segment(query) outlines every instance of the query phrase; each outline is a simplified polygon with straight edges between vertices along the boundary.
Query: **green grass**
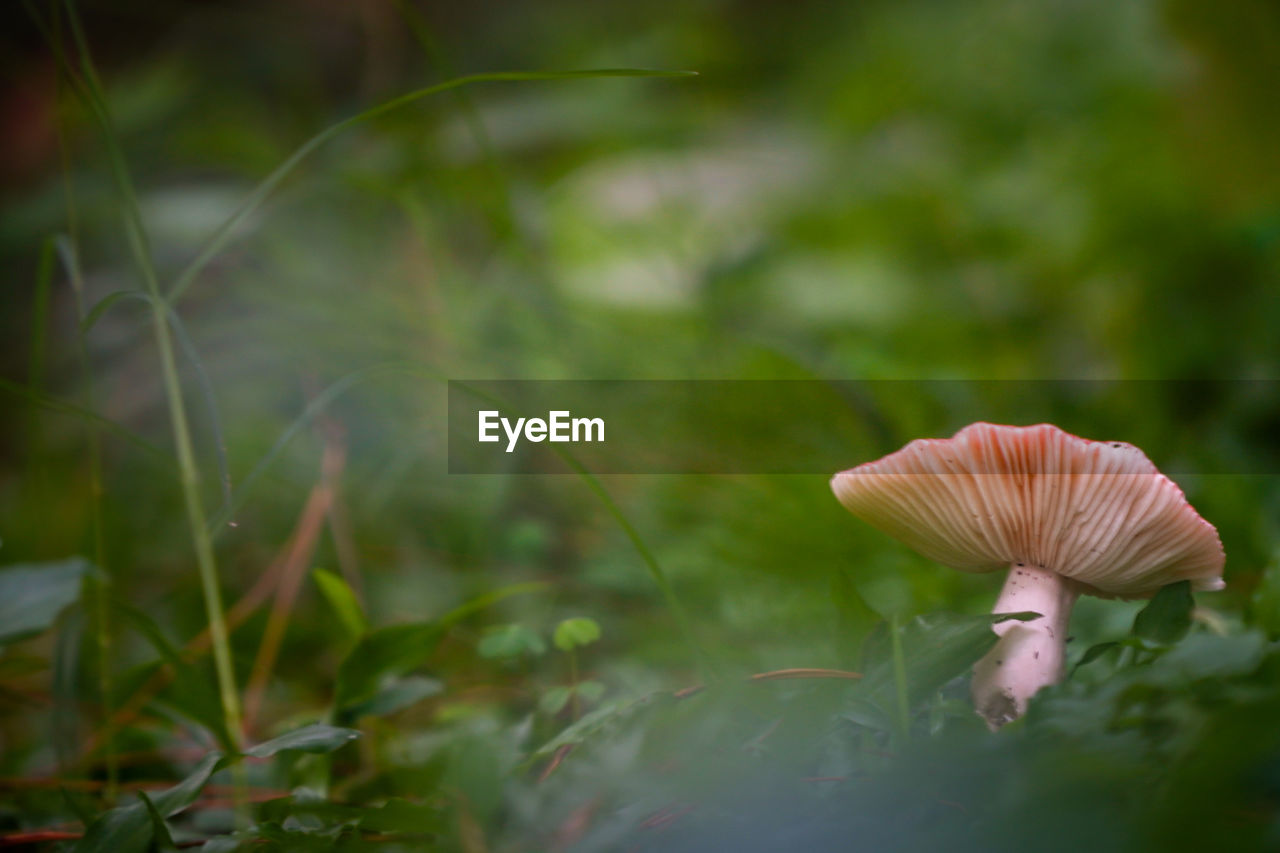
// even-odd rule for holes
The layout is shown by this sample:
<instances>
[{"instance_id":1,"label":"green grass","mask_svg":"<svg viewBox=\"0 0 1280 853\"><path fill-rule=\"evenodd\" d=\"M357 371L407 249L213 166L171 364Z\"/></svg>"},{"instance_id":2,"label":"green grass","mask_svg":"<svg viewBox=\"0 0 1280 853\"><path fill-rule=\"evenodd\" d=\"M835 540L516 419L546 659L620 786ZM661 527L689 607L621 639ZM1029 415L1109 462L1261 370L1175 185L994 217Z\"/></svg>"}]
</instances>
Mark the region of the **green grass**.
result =
<instances>
[{"instance_id":1,"label":"green grass","mask_svg":"<svg viewBox=\"0 0 1280 853\"><path fill-rule=\"evenodd\" d=\"M1004 849L1012 838L1058 850L1273 849L1280 824L1278 450L1272 384L1214 385L1200 398L1159 379L1263 377L1280 358L1280 264L1270 115L1249 101L1275 27L1238 9L1193 22L1180 7L1085 3L1069 15L992 0L946 10L915 2L850 9L615 5L590 16L560 1L470 18L400 1L327 18L328 36L276 9L228 13L162 4L167 36L131 53L149 25L66 3L27 4L58 82L49 111L60 150L13 200L0 245L22 293L5 317L0 606L22 603L22 634L0 636L0 846L17 838L37 849L140 850L208 841L223 850L847 849ZM993 735L969 707L967 673L990 645L995 580L936 567L843 513L822 475L606 476L566 453L556 474L448 475L446 379L599 378L887 379L849 403L869 447L949 433L983 409L1013 411L1095 437L1144 438L1227 545L1227 591L1144 604L1083 599L1073 620L1068 680L1040 695L1025 718ZM726 444L771 459L778 439L719 417ZM1035 378L1120 379L1116 385L1036 383ZM597 69L471 73L478 67ZM698 67L700 75L610 66Z\"/></svg>"}]
</instances>

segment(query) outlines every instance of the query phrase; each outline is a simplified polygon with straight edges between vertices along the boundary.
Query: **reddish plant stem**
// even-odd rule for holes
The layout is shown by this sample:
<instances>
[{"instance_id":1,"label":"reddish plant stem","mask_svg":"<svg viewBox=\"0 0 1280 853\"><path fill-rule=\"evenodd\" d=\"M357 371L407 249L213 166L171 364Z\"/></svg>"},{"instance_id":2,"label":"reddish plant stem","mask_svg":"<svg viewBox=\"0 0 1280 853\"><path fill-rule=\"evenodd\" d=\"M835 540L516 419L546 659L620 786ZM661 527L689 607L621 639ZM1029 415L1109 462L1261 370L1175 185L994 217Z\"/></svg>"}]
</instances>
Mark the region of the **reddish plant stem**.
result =
<instances>
[{"instance_id":1,"label":"reddish plant stem","mask_svg":"<svg viewBox=\"0 0 1280 853\"><path fill-rule=\"evenodd\" d=\"M276 662L292 612L333 500L336 482L345 462L345 450L335 442L326 440L323 454L321 481L311 492L288 548L280 574L275 597L246 689L244 718L246 730L253 731L260 711L264 694Z\"/></svg>"}]
</instances>

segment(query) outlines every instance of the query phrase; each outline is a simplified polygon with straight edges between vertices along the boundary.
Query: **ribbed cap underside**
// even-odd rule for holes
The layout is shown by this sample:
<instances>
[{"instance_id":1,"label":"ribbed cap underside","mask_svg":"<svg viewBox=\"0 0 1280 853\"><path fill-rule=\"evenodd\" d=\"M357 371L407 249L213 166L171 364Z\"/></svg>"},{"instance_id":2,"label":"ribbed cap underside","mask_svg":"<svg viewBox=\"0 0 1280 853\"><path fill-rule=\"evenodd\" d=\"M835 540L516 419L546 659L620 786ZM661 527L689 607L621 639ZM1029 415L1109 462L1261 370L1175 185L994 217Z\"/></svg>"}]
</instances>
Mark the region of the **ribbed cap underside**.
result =
<instances>
[{"instance_id":1,"label":"ribbed cap underside","mask_svg":"<svg viewBox=\"0 0 1280 853\"><path fill-rule=\"evenodd\" d=\"M1048 424L1020 427L975 423L948 439L918 439L894 454L835 475L831 485L840 502L853 514L933 560L967 572L995 571L1019 562L1044 567L1081 582L1098 594L1131 598L1148 596L1166 584L1189 579L1197 590L1221 589L1224 554L1216 529L1195 512L1177 485L1160 473L1142 451L1128 443L1087 441Z\"/></svg>"}]
</instances>

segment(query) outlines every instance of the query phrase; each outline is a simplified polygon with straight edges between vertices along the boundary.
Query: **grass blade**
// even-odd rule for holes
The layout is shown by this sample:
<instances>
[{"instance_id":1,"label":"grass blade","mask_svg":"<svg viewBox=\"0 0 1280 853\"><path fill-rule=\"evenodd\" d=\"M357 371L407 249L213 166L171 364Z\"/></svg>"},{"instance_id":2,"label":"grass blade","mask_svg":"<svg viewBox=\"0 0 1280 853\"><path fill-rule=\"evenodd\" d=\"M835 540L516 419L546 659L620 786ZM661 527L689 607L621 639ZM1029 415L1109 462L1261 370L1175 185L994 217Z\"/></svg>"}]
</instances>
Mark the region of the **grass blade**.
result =
<instances>
[{"instance_id":1,"label":"grass blade","mask_svg":"<svg viewBox=\"0 0 1280 853\"><path fill-rule=\"evenodd\" d=\"M234 491L228 504L211 518L209 525L210 536L218 537L247 500L257 482L293 439L319 416L331 404L354 387L374 377L394 372L427 373L431 378L442 379L440 375L422 365L400 362L389 362L368 367L352 372L331 383L312 399L299 415L291 422L267 451L241 481L239 488Z\"/></svg>"},{"instance_id":2,"label":"grass blade","mask_svg":"<svg viewBox=\"0 0 1280 853\"><path fill-rule=\"evenodd\" d=\"M224 507L229 506L232 498L232 482L229 467L226 442L213 385L193 342L176 312L170 307L168 311L169 319L175 338L193 370L207 410L209 425L214 446Z\"/></svg>"},{"instance_id":3,"label":"grass blade","mask_svg":"<svg viewBox=\"0 0 1280 853\"><path fill-rule=\"evenodd\" d=\"M79 323L79 332L82 337L87 334L104 314L112 307L122 300L135 299L147 300L148 296L144 291L133 289L126 289L111 293L101 299L86 313L82 312L82 317Z\"/></svg>"},{"instance_id":4,"label":"grass blade","mask_svg":"<svg viewBox=\"0 0 1280 853\"><path fill-rule=\"evenodd\" d=\"M99 126L107 151L114 182L122 201L122 212L131 253L152 303L153 325L178 461L180 480L194 554L201 583L212 643L223 716L232 746L238 746L242 740L240 704L232 665L216 564L199 487L200 483L174 352L169 315L152 259L150 245L131 178L78 16L71 0L65 0L64 7L82 78L77 91ZM62 51L61 41L54 39L51 45L61 67L68 68L72 81L74 76ZM244 784L237 784L237 803L242 806L246 798Z\"/></svg>"},{"instance_id":5,"label":"grass blade","mask_svg":"<svg viewBox=\"0 0 1280 853\"><path fill-rule=\"evenodd\" d=\"M585 70L535 72L521 71L491 72L463 76L404 94L329 126L306 141L255 187L232 215L217 229L191 262L179 273L167 295L169 303L176 303L205 268L229 242L238 226L257 210L280 182L286 177L311 153L346 130L435 94L479 83L630 77L663 78L696 76L696 72L640 69L591 69Z\"/></svg>"},{"instance_id":6,"label":"grass blade","mask_svg":"<svg viewBox=\"0 0 1280 853\"><path fill-rule=\"evenodd\" d=\"M176 464L173 456L162 448L120 424L77 404L55 398L8 379L0 378L0 390L21 398L31 404L55 412L72 416L104 429L170 466Z\"/></svg>"},{"instance_id":7,"label":"grass blade","mask_svg":"<svg viewBox=\"0 0 1280 853\"><path fill-rule=\"evenodd\" d=\"M109 724L114 712L112 703L113 683L111 667L112 653L112 627L108 599L111 575L107 555L104 509L105 483L102 467L101 430L90 422L86 427L88 444L90 500L94 560L102 575L86 578L85 589L96 647L97 681L102 717L106 730L104 748L107 782L105 793L108 801L115 801L118 784L118 763L114 735ZM85 290L74 239L71 235L60 235L55 241L56 250L72 288L78 323L83 322L85 303ZM76 337L76 352L84 383L84 406L89 411L96 411L95 379L85 336L79 333ZM75 227L75 194L69 174L69 165L64 163L68 174L65 189L67 200L69 224ZM60 148L66 156L66 147L60 127L59 132Z\"/></svg>"}]
</instances>

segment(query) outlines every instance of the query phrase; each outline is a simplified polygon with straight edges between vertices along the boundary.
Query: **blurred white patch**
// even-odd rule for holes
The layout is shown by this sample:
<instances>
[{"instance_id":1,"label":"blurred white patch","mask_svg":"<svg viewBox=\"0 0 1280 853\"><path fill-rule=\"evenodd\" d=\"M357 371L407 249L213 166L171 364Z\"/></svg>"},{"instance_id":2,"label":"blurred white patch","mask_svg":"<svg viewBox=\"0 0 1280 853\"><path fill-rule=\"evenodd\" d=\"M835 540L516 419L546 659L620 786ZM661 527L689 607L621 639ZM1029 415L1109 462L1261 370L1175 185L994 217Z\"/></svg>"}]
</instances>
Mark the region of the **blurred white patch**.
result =
<instances>
[{"instance_id":1,"label":"blurred white patch","mask_svg":"<svg viewBox=\"0 0 1280 853\"><path fill-rule=\"evenodd\" d=\"M695 283L689 272L665 258L620 257L591 264L570 265L564 271L560 279L565 289L576 296L602 301L621 306L676 309L688 306Z\"/></svg>"},{"instance_id":2,"label":"blurred white patch","mask_svg":"<svg viewBox=\"0 0 1280 853\"><path fill-rule=\"evenodd\" d=\"M247 188L231 187L219 185L181 185L151 192L139 200L151 241L154 245L161 246L202 244L232 216L249 192ZM241 227L251 227L251 222Z\"/></svg>"},{"instance_id":3,"label":"blurred white patch","mask_svg":"<svg viewBox=\"0 0 1280 853\"><path fill-rule=\"evenodd\" d=\"M813 147L800 137L763 134L749 139L685 152L622 156L588 164L565 178L551 204L549 237L561 281L574 296L614 303L665 308L691 306L699 277L717 260L742 252L743 248L765 238L777 211L794 210L797 200L810 190L817 171Z\"/></svg>"},{"instance_id":4,"label":"blurred white patch","mask_svg":"<svg viewBox=\"0 0 1280 853\"><path fill-rule=\"evenodd\" d=\"M824 255L801 255L785 260L769 276L778 309L806 323L817 324L885 325L896 322L909 310L917 291L907 272L894 264L890 256L868 252Z\"/></svg>"}]
</instances>

